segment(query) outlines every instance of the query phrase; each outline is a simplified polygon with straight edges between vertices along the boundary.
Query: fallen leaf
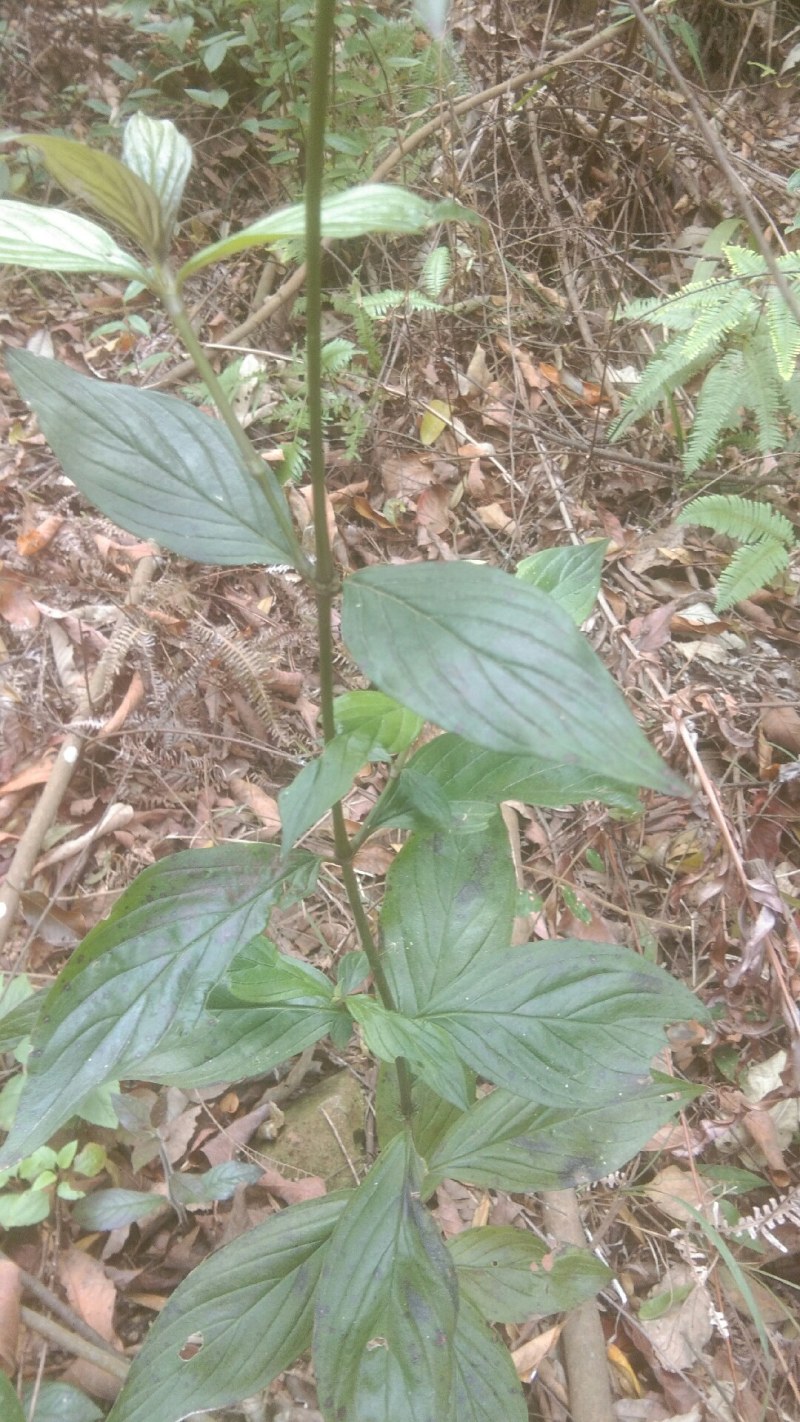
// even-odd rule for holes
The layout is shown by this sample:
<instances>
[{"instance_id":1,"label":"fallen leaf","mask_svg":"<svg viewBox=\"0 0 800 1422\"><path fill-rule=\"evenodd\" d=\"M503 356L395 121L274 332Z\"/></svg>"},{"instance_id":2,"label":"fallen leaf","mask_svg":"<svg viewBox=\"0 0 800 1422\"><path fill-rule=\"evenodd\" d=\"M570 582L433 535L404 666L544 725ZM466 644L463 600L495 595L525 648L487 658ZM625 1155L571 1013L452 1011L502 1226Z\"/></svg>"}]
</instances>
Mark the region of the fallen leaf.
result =
<instances>
[{"instance_id":1,"label":"fallen leaf","mask_svg":"<svg viewBox=\"0 0 800 1422\"><path fill-rule=\"evenodd\" d=\"M0 615L11 627L19 629L32 629L38 627L42 616L26 590L24 580L17 574L7 568L0 568Z\"/></svg>"},{"instance_id":2,"label":"fallen leaf","mask_svg":"<svg viewBox=\"0 0 800 1422\"><path fill-rule=\"evenodd\" d=\"M307 1176L298 1180L288 1180L275 1169L267 1168L263 1173L259 1183L290 1205L306 1200L323 1197L327 1192L326 1182L319 1176Z\"/></svg>"},{"instance_id":3,"label":"fallen leaf","mask_svg":"<svg viewBox=\"0 0 800 1422\"><path fill-rule=\"evenodd\" d=\"M0 1362L9 1374L13 1374L17 1360L18 1339L22 1290L21 1276L18 1266L10 1259L0 1258Z\"/></svg>"},{"instance_id":4,"label":"fallen leaf","mask_svg":"<svg viewBox=\"0 0 800 1422\"><path fill-rule=\"evenodd\" d=\"M21 557L28 558L35 557L48 547L63 524L63 515L51 514L39 525L25 532L19 534L16 540L16 548Z\"/></svg>"},{"instance_id":5,"label":"fallen leaf","mask_svg":"<svg viewBox=\"0 0 800 1422\"><path fill-rule=\"evenodd\" d=\"M450 423L452 419L452 411L448 402L438 399L429 401L420 421L419 430L420 442L427 447L433 445Z\"/></svg>"},{"instance_id":6,"label":"fallen leaf","mask_svg":"<svg viewBox=\"0 0 800 1422\"><path fill-rule=\"evenodd\" d=\"M557 1342L563 1327L563 1323L559 1323L541 1333L536 1337L523 1344L518 1348L512 1351L511 1355L518 1377L523 1381L530 1381L543 1360L551 1351Z\"/></svg>"}]
</instances>

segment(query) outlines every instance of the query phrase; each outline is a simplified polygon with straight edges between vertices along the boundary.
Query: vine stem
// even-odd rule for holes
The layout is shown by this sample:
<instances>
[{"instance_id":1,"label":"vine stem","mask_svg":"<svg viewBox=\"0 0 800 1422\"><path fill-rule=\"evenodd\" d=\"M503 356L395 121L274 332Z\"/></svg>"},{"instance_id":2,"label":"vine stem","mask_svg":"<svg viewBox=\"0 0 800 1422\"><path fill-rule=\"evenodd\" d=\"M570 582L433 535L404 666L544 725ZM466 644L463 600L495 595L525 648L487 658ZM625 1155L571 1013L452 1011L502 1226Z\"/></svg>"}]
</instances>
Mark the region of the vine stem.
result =
<instances>
[{"instance_id":1,"label":"vine stem","mask_svg":"<svg viewBox=\"0 0 800 1422\"><path fill-rule=\"evenodd\" d=\"M306 366L309 470L312 487L316 563L315 590L317 619L321 719L324 741L329 743L336 735L334 713L334 644L331 609L340 586L328 534L322 388L322 246L321 209L324 173L325 137L336 0L317 0L312 54L305 197L307 323L306 328ZM332 808L334 844L356 929L384 1007L391 1010L396 1005L371 928L353 865L354 850L347 833L341 801ZM412 1115L411 1078L407 1063L400 1057L396 1061L401 1111L407 1121Z\"/></svg>"},{"instance_id":2,"label":"vine stem","mask_svg":"<svg viewBox=\"0 0 800 1422\"><path fill-rule=\"evenodd\" d=\"M262 461L238 419L228 396L204 349L201 341L193 327L173 274L169 268L162 266L158 271L159 292L165 308L197 371L202 379L248 470L258 484L292 554L292 560L297 570L307 581L314 582L315 570L303 552L297 539L286 502L278 487L268 478Z\"/></svg>"}]
</instances>

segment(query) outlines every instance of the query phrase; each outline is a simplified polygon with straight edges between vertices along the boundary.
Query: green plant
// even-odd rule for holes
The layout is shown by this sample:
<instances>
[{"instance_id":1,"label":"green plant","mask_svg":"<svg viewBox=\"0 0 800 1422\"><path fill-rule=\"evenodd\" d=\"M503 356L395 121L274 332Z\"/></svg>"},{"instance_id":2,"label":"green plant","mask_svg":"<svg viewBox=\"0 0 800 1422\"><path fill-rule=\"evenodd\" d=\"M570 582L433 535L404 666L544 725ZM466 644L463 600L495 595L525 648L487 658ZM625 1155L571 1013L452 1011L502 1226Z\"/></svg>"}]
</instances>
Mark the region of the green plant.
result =
<instances>
[{"instance_id":1,"label":"green plant","mask_svg":"<svg viewBox=\"0 0 800 1422\"><path fill-rule=\"evenodd\" d=\"M725 243L721 252L730 274L705 275L689 283L670 298L650 298L630 303L621 314L676 333L655 352L611 429L610 438L617 441L636 421L663 401L672 401L677 389L704 373L691 428L683 450L683 465L689 475L712 455L725 432L741 431L744 411L754 417L756 444L763 454L783 447L786 442L786 421L800 417L800 376L796 367L800 348L800 328L767 269L763 256L745 247ZM794 293L800 296L800 261L796 253L778 256L777 263Z\"/></svg>"},{"instance_id":2,"label":"green plant","mask_svg":"<svg viewBox=\"0 0 800 1422\"><path fill-rule=\"evenodd\" d=\"M322 200L324 140L333 4L319 0L314 35L305 204L276 212L172 267L169 243L192 151L173 125L136 116L124 131L123 162L63 139L35 138L55 179L122 230L145 254L142 262L93 221L11 202L0 203L0 260L60 271L101 271L143 283L162 300L220 413L219 421L173 397L92 379L23 350L8 352L9 371L68 475L111 519L183 556L220 565L289 563L316 596L322 750L281 794L282 844L240 843L176 854L143 872L75 952L46 997L18 1004L0 1021L2 1045L33 1030L26 1080L0 1163L10 1167L59 1131L98 1084L117 1078L196 1086L258 1075L327 1036L343 1051L355 1030L381 1064L376 1101L380 1154L359 1187L288 1208L211 1257L184 1282L154 1325L108 1422L168 1422L253 1394L312 1345L321 1409L330 1422L436 1417L444 1422L522 1422L527 1410L507 1352L488 1324L569 1307L595 1292L607 1274L593 1259L565 1250L552 1270L538 1241L513 1229L475 1230L445 1245L427 1203L445 1177L517 1191L558 1188L600 1177L624 1163L676 1109L677 1082L648 1075L667 1022L699 1013L695 998L656 964L613 944L568 941L510 947L519 894L500 803L510 797L547 805L626 797L639 785L681 795L685 787L650 746L579 628L590 564L599 583L598 548L540 566L551 592L489 567L466 562L371 566L340 580L330 549L325 503L321 239L414 231L469 215L450 202L430 203L402 189L368 186ZM186 315L182 286L209 262L285 238L304 239L307 265L307 419L316 544L313 559L298 544L281 487L249 443ZM311 896L324 863L297 843L330 810L333 863L347 897L360 947L339 959L335 979L277 948L266 934L271 909ZM389 874L377 923L363 901L353 862L359 844L386 825L411 831ZM349 837L340 801L367 759L389 763L386 787L359 833ZM333 610L341 595L343 643L374 689L335 695ZM417 747L425 720L444 732ZM571 613L558 604L562 581L570 588Z\"/></svg>"},{"instance_id":3,"label":"green plant","mask_svg":"<svg viewBox=\"0 0 800 1422\"><path fill-rule=\"evenodd\" d=\"M790 555L797 545L794 528L786 517L765 503L730 494L704 496L694 499L678 516L676 523L704 525L741 543L719 578L715 608L719 613L767 585L789 566Z\"/></svg>"}]
</instances>

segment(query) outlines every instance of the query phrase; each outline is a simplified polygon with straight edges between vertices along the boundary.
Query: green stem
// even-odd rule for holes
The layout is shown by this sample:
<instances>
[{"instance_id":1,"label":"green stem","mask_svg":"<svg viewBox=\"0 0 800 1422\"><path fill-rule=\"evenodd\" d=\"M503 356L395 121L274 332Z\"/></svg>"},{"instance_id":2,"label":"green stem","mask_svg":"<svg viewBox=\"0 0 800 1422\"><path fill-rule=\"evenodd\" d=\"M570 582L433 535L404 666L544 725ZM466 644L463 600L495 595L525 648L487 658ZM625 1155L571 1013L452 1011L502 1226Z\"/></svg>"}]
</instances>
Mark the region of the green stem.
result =
<instances>
[{"instance_id":1,"label":"green stem","mask_svg":"<svg viewBox=\"0 0 800 1422\"><path fill-rule=\"evenodd\" d=\"M162 267L159 272L161 298L173 324L217 408L219 415L231 434L247 469L259 485L292 554L292 560L296 568L306 580L313 583L316 575L315 570L302 551L295 534L286 502L278 487L268 478L262 461L236 416L229 398L204 350L203 346L192 325L171 271Z\"/></svg>"},{"instance_id":2,"label":"green stem","mask_svg":"<svg viewBox=\"0 0 800 1422\"><path fill-rule=\"evenodd\" d=\"M339 586L328 532L322 387L322 245L321 212L324 172L325 137L336 0L317 0L312 55L305 198L307 323L306 334L307 405L310 479L312 485L316 564L315 590L317 617L321 718L324 740L329 743L336 735L334 713L334 642L331 611ZM377 991L385 1008L392 1009L396 1006L377 945L373 936L353 865L353 850L347 833L341 801L332 810L335 851L360 942L368 960ZM405 1119L412 1117L411 1080L405 1060L396 1060L401 1107Z\"/></svg>"}]
</instances>

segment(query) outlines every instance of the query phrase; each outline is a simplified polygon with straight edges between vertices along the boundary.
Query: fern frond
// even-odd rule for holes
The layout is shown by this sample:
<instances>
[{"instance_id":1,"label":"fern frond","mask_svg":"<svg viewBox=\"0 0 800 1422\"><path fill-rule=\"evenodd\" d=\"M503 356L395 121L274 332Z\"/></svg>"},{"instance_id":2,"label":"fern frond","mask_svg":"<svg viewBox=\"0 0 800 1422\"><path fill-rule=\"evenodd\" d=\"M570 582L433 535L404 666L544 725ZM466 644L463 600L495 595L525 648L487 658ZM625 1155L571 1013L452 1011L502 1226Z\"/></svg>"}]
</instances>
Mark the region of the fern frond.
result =
<instances>
[{"instance_id":1,"label":"fern frond","mask_svg":"<svg viewBox=\"0 0 800 1422\"><path fill-rule=\"evenodd\" d=\"M715 610L723 611L770 583L779 573L785 570L789 562L789 551L783 543L767 539L744 545L738 548L719 578Z\"/></svg>"},{"instance_id":2,"label":"fern frond","mask_svg":"<svg viewBox=\"0 0 800 1422\"><path fill-rule=\"evenodd\" d=\"M781 294L773 287L768 294L766 302L766 315L768 328L778 371L782 379L788 382L794 373L800 349L800 323L795 319Z\"/></svg>"},{"instance_id":3,"label":"fern frond","mask_svg":"<svg viewBox=\"0 0 800 1422\"><path fill-rule=\"evenodd\" d=\"M608 437L610 442L616 442L632 425L703 368L706 360L702 357L688 363L684 358L682 342L676 340L666 344L653 356L646 366L639 381L625 401L619 416L609 429Z\"/></svg>"},{"instance_id":4,"label":"fern frond","mask_svg":"<svg viewBox=\"0 0 800 1422\"><path fill-rule=\"evenodd\" d=\"M751 292L744 287L730 285L724 301L717 302L699 315L684 341L684 352L686 360L693 360L700 357L707 360L715 353L725 338L735 333L745 334L752 329L760 314L759 305Z\"/></svg>"},{"instance_id":5,"label":"fern frond","mask_svg":"<svg viewBox=\"0 0 800 1422\"><path fill-rule=\"evenodd\" d=\"M359 301L359 305L370 316L375 319L381 319L404 305L407 299L408 293L404 290L387 289L381 292L364 294Z\"/></svg>"},{"instance_id":6,"label":"fern frond","mask_svg":"<svg viewBox=\"0 0 800 1422\"><path fill-rule=\"evenodd\" d=\"M747 343L742 351L745 364L746 407L752 410L756 420L759 451L766 454L783 447L784 439L778 421L779 413L784 402L784 383L779 379L770 340L761 338L758 331L753 340Z\"/></svg>"},{"instance_id":7,"label":"fern frond","mask_svg":"<svg viewBox=\"0 0 800 1422\"><path fill-rule=\"evenodd\" d=\"M353 342L341 337L337 337L324 344L321 351L321 357L322 369L325 374L334 375L349 367L358 349Z\"/></svg>"},{"instance_id":8,"label":"fern frond","mask_svg":"<svg viewBox=\"0 0 800 1422\"><path fill-rule=\"evenodd\" d=\"M742 278L749 278L765 276L767 272L765 260L761 254L749 248L736 244L727 244L722 247L723 254L728 263L733 274Z\"/></svg>"},{"instance_id":9,"label":"fern frond","mask_svg":"<svg viewBox=\"0 0 800 1422\"><path fill-rule=\"evenodd\" d=\"M737 424L737 415L745 401L746 393L743 388L744 362L741 350L733 350L726 353L708 372L697 400L694 422L683 453L683 464L687 474L693 473L713 452L721 433Z\"/></svg>"},{"instance_id":10,"label":"fern frond","mask_svg":"<svg viewBox=\"0 0 800 1422\"><path fill-rule=\"evenodd\" d=\"M719 533L748 544L764 540L792 547L795 541L795 531L789 520L777 510L765 503L733 494L719 494L699 497L693 500L681 511L676 520L677 524L696 524L706 526Z\"/></svg>"},{"instance_id":11,"label":"fern frond","mask_svg":"<svg viewBox=\"0 0 800 1422\"><path fill-rule=\"evenodd\" d=\"M420 275L419 285L422 292L434 299L439 298L450 280L452 271L452 260L450 251L448 247L441 245L435 248L428 254Z\"/></svg>"},{"instance_id":12,"label":"fern frond","mask_svg":"<svg viewBox=\"0 0 800 1422\"><path fill-rule=\"evenodd\" d=\"M637 299L627 304L621 313L621 318L641 321L651 325L660 325L668 329L689 330L700 312L725 299L725 288L730 285L729 279L715 277L689 283L672 296Z\"/></svg>"}]
</instances>

